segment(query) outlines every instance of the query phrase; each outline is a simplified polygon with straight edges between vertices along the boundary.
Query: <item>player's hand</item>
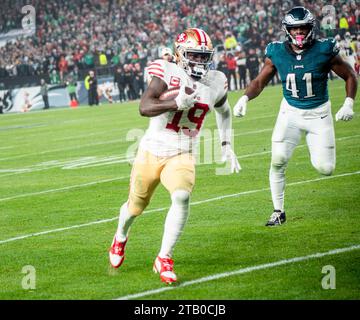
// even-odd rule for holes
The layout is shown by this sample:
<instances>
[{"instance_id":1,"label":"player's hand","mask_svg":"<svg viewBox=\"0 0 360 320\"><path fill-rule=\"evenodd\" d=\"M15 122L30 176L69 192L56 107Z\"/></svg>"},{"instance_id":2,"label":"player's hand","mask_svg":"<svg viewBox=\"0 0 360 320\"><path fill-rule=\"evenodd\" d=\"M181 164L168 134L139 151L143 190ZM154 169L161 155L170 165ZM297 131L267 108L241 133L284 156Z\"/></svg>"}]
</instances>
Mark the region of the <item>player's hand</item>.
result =
<instances>
[{"instance_id":1,"label":"player's hand","mask_svg":"<svg viewBox=\"0 0 360 320\"><path fill-rule=\"evenodd\" d=\"M237 159L237 157L236 155L229 144L227 144L222 146L222 162L228 161L230 163L231 167L231 173L235 173L234 172L238 173L241 169L241 167Z\"/></svg>"},{"instance_id":2,"label":"player's hand","mask_svg":"<svg viewBox=\"0 0 360 320\"><path fill-rule=\"evenodd\" d=\"M249 99L248 96L244 95L238 100L238 101L235 106L234 105L233 112L234 116L238 117L242 117L245 116L247 108L247 103Z\"/></svg>"},{"instance_id":3,"label":"player's hand","mask_svg":"<svg viewBox=\"0 0 360 320\"><path fill-rule=\"evenodd\" d=\"M347 121L351 120L352 119L354 114L353 107L354 100L351 98L347 97L343 105L338 111L335 116L336 121L340 120Z\"/></svg>"},{"instance_id":4,"label":"player's hand","mask_svg":"<svg viewBox=\"0 0 360 320\"><path fill-rule=\"evenodd\" d=\"M180 88L179 94L178 95L175 99L176 104L178 110L187 110L193 107L197 100L196 100L198 92L198 90L196 89L192 89L183 85ZM193 92L189 94L185 91L189 91L190 90Z\"/></svg>"}]
</instances>

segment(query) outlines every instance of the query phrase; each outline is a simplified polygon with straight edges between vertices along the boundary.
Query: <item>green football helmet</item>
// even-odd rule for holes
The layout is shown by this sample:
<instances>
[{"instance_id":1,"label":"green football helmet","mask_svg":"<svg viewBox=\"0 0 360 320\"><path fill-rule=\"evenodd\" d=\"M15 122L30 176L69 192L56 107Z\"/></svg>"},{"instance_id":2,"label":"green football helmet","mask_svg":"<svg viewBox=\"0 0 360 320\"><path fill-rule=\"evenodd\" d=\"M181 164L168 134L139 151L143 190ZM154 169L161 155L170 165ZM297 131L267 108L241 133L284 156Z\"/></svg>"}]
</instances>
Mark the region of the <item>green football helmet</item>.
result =
<instances>
[{"instance_id":1,"label":"green football helmet","mask_svg":"<svg viewBox=\"0 0 360 320\"><path fill-rule=\"evenodd\" d=\"M287 13L282 21L282 26L288 40L295 45L301 48L305 45L310 44L314 40L315 36L316 21L314 17L311 12L307 9L303 7L299 6L300 7L295 7L288 12ZM300 26L306 26L310 29L308 33L305 37L301 36L297 36L295 39L290 33L290 29L296 27Z\"/></svg>"}]
</instances>

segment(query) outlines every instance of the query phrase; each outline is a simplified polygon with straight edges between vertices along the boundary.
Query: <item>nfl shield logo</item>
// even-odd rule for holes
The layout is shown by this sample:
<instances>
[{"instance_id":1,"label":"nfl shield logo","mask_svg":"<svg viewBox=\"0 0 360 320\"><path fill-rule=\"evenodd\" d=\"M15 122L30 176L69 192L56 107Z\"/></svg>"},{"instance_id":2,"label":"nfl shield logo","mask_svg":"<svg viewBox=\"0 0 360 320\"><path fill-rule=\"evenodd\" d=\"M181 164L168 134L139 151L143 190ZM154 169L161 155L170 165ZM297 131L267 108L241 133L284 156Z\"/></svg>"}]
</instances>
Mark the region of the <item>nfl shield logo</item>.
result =
<instances>
[{"instance_id":1,"label":"nfl shield logo","mask_svg":"<svg viewBox=\"0 0 360 320\"><path fill-rule=\"evenodd\" d=\"M297 60L301 60L302 56L301 55L297 55L296 58Z\"/></svg>"}]
</instances>

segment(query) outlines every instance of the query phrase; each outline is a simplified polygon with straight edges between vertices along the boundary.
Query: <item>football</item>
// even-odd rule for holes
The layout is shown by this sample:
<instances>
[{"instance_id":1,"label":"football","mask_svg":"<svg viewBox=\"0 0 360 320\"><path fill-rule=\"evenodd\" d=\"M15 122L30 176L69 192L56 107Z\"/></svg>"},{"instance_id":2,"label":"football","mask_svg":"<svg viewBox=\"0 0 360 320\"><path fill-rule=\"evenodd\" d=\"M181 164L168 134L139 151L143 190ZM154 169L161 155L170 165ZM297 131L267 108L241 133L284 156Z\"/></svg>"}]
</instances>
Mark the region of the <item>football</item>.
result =
<instances>
[{"instance_id":1,"label":"football","mask_svg":"<svg viewBox=\"0 0 360 320\"><path fill-rule=\"evenodd\" d=\"M159 100L173 100L178 96L180 89L180 87L174 87L165 91L160 95ZM188 94L190 94L194 92L194 89L193 89L189 87L185 87L185 92Z\"/></svg>"}]
</instances>

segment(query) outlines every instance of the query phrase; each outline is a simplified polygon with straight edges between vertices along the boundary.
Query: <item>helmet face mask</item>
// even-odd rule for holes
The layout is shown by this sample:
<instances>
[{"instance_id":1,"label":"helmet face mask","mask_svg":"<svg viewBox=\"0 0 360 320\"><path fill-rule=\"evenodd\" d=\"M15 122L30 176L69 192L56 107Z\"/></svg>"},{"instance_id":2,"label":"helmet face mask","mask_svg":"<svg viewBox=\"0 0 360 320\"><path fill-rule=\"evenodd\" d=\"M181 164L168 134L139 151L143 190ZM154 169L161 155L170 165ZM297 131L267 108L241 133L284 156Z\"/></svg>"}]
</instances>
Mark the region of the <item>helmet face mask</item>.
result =
<instances>
[{"instance_id":1,"label":"helmet face mask","mask_svg":"<svg viewBox=\"0 0 360 320\"><path fill-rule=\"evenodd\" d=\"M204 77L208 71L212 62L213 54L214 52L211 41L209 37L204 31L200 29L193 28L187 30L180 34L178 36L175 42L175 55L177 63L184 69L189 76L200 79Z\"/></svg>"},{"instance_id":2,"label":"helmet face mask","mask_svg":"<svg viewBox=\"0 0 360 320\"><path fill-rule=\"evenodd\" d=\"M314 16L312 15L310 11L303 7L295 7L288 12L282 22L282 26L290 43L291 43L300 48L302 48L306 45L310 44L314 40L315 36L315 27L316 25ZM300 28L309 29L306 35L293 36L290 31L295 28Z\"/></svg>"}]
</instances>

